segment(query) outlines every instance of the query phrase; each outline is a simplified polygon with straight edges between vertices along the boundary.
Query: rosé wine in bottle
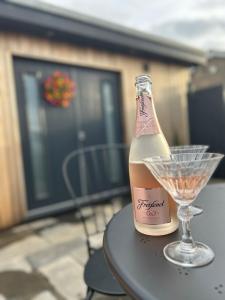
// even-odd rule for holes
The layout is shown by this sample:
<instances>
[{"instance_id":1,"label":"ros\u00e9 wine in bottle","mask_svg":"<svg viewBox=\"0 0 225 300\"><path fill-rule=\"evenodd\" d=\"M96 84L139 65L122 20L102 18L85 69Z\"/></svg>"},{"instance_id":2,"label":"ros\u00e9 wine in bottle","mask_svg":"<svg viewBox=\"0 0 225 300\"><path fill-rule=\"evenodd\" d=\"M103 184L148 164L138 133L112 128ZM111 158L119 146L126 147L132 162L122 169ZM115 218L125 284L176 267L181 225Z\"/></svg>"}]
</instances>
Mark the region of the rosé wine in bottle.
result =
<instances>
[{"instance_id":1,"label":"ros\u00e9 wine in bottle","mask_svg":"<svg viewBox=\"0 0 225 300\"><path fill-rule=\"evenodd\" d=\"M135 228L140 232L149 235L156 236L165 235L175 231L178 227L178 222L176 210L176 204L150 172L143 162L144 158L157 155L169 155L170 153L169 147L160 127L155 110L151 90L151 80L149 75L141 75L136 78L136 101L137 107L135 133L131 143L129 158L129 171L132 199L133 212Z\"/></svg>"}]
</instances>

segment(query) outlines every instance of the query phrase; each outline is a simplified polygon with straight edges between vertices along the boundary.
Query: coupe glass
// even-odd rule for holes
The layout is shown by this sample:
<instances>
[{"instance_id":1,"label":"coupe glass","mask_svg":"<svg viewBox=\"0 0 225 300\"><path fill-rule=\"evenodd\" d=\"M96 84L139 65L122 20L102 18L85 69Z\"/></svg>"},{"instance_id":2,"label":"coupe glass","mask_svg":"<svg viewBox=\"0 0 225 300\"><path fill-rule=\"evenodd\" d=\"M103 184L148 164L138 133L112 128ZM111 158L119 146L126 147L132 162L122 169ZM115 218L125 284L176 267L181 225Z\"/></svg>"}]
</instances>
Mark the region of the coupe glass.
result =
<instances>
[{"instance_id":1,"label":"coupe glass","mask_svg":"<svg viewBox=\"0 0 225 300\"><path fill-rule=\"evenodd\" d=\"M179 154L174 154L169 157L159 156L148 158L144 160L145 163L155 177L160 183L170 194L174 200L178 205L178 217L181 222L183 231L182 236L182 240L171 243L166 246L163 251L166 258L171 262L184 267L195 267L205 265L211 262L214 258L214 253L208 246L202 243L193 241L190 228L190 221L193 216L190 206L196 198L199 193L206 184L215 170L223 156L222 154L212 153L183 153Z\"/></svg>"},{"instance_id":2,"label":"coupe glass","mask_svg":"<svg viewBox=\"0 0 225 300\"><path fill-rule=\"evenodd\" d=\"M172 154L189 153L204 153L208 150L209 146L207 145L183 145L179 146L172 146L171 145L170 150Z\"/></svg>"},{"instance_id":3,"label":"coupe glass","mask_svg":"<svg viewBox=\"0 0 225 300\"><path fill-rule=\"evenodd\" d=\"M189 153L204 153L208 150L209 146L207 145L184 145L180 146L174 146L170 147L170 150L171 154ZM190 210L191 208L192 210L193 215L200 215L203 211L204 210L200 207L196 206L190 206Z\"/></svg>"}]
</instances>

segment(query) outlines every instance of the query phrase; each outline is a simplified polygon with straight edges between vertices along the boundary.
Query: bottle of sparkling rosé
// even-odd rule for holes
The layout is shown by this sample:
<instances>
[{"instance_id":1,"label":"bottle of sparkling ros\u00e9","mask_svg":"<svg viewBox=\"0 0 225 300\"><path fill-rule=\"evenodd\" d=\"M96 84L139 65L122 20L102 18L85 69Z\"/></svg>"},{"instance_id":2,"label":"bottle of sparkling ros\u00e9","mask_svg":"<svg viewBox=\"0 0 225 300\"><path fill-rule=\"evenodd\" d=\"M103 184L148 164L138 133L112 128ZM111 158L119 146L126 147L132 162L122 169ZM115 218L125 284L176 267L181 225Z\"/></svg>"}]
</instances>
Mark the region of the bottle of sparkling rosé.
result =
<instances>
[{"instance_id":1,"label":"bottle of sparkling ros\u00e9","mask_svg":"<svg viewBox=\"0 0 225 300\"><path fill-rule=\"evenodd\" d=\"M178 222L176 210L176 204L169 195L162 187L147 168L142 160L147 157L158 155L169 155L170 153L169 147L160 127L155 110L153 98L151 90L151 78L147 75L141 75L136 78L136 103L137 107L136 114L136 121L135 132L131 144L129 158L129 172L132 198L133 212L135 228L140 232L144 234L155 236L165 235L175 231L178 227Z\"/></svg>"}]
</instances>

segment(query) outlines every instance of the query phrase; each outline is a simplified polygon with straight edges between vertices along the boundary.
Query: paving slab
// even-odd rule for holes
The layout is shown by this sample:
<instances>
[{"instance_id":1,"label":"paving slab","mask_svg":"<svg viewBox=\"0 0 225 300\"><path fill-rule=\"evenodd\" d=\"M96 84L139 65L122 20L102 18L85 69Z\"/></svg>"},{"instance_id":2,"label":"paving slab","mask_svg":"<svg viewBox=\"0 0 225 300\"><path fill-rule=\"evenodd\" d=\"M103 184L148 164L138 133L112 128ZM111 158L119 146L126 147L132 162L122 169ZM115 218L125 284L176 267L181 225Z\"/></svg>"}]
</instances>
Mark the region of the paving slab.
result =
<instances>
[{"instance_id":1,"label":"paving slab","mask_svg":"<svg viewBox=\"0 0 225 300\"><path fill-rule=\"evenodd\" d=\"M9 230L9 231L13 233L18 233L16 234L21 233L28 232L32 231L30 225L30 223L24 223L26 224L21 224L16 226Z\"/></svg>"},{"instance_id":2,"label":"paving slab","mask_svg":"<svg viewBox=\"0 0 225 300\"><path fill-rule=\"evenodd\" d=\"M31 299L32 300L57 300L57 298L55 298L51 292L47 291L44 291L42 292Z\"/></svg>"},{"instance_id":3,"label":"paving slab","mask_svg":"<svg viewBox=\"0 0 225 300\"><path fill-rule=\"evenodd\" d=\"M83 244L81 245L72 251L71 250L70 256L74 258L73 259L77 260L75 261L77 262L83 267L87 261L88 259L88 255L87 248L86 244Z\"/></svg>"},{"instance_id":4,"label":"paving slab","mask_svg":"<svg viewBox=\"0 0 225 300\"><path fill-rule=\"evenodd\" d=\"M12 271L14 270L27 272L28 273L32 271L32 267L31 266L24 257L16 257L9 260L0 261L0 272L3 271Z\"/></svg>"},{"instance_id":5,"label":"paving slab","mask_svg":"<svg viewBox=\"0 0 225 300\"><path fill-rule=\"evenodd\" d=\"M30 228L30 227L26 225L23 229L17 231L16 229L17 227L11 229L6 231L2 232L0 236L0 249L9 245L15 242L19 242L19 241L24 239L33 235L34 233Z\"/></svg>"},{"instance_id":6,"label":"paving slab","mask_svg":"<svg viewBox=\"0 0 225 300\"><path fill-rule=\"evenodd\" d=\"M58 223L58 219L56 218L48 217L50 218L46 218L34 221L30 223L29 224L29 225L32 230L38 230L49 227L56 225Z\"/></svg>"},{"instance_id":7,"label":"paving slab","mask_svg":"<svg viewBox=\"0 0 225 300\"><path fill-rule=\"evenodd\" d=\"M58 224L55 226L41 230L39 234L44 239L48 242L53 244L57 244L78 238L79 240L84 238L84 233L82 225L81 224L61 223L63 224Z\"/></svg>"},{"instance_id":8,"label":"paving slab","mask_svg":"<svg viewBox=\"0 0 225 300\"><path fill-rule=\"evenodd\" d=\"M38 251L39 250L45 249L48 247L48 243L43 239L40 237L36 235L32 235L19 241L20 242L15 242L5 247L1 248L0 253L0 260L1 262L16 258L17 257L23 257L28 256L28 255Z\"/></svg>"},{"instance_id":9,"label":"paving slab","mask_svg":"<svg viewBox=\"0 0 225 300\"><path fill-rule=\"evenodd\" d=\"M86 288L85 284L83 280L83 268L69 256L58 259L53 263L46 266L40 268L41 273L45 275L49 280L54 287L66 300L74 300L83 299L85 294Z\"/></svg>"},{"instance_id":10,"label":"paving slab","mask_svg":"<svg viewBox=\"0 0 225 300\"><path fill-rule=\"evenodd\" d=\"M78 247L82 243L82 239L80 238L73 240L64 242L60 244L54 245L50 244L50 246L43 250L39 251L36 252L28 256L27 257L27 261L30 263L32 267L37 269L43 266L53 262L61 257L66 255L73 251L75 252Z\"/></svg>"},{"instance_id":11,"label":"paving slab","mask_svg":"<svg viewBox=\"0 0 225 300\"><path fill-rule=\"evenodd\" d=\"M8 300L30 300L38 295L44 291L48 291L50 293L58 300L67 300L61 296L61 294L56 291L48 279L44 275L40 273L35 271L31 273L20 271L2 271L0 274L0 293Z\"/></svg>"},{"instance_id":12,"label":"paving slab","mask_svg":"<svg viewBox=\"0 0 225 300\"><path fill-rule=\"evenodd\" d=\"M95 293L93 299L94 300L133 300L130 297L126 296L120 296L122 297L114 296L108 296L101 294Z\"/></svg>"}]
</instances>

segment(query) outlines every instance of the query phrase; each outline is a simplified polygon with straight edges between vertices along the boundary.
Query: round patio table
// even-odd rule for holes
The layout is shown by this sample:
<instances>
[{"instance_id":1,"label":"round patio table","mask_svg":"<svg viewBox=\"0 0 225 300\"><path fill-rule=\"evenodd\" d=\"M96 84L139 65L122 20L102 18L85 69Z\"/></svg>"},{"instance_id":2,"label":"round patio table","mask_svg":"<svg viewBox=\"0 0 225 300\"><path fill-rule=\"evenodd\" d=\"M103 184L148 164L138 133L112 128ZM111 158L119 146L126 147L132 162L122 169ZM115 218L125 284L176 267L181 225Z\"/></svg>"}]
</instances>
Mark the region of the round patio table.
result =
<instances>
[{"instance_id":1,"label":"round patio table","mask_svg":"<svg viewBox=\"0 0 225 300\"><path fill-rule=\"evenodd\" d=\"M131 205L128 205L115 215L108 225L104 235L104 252L111 269L114 275L126 292L132 299L145 300L204 300L225 299L225 184L215 184L207 187L201 192L195 204L200 205L204 210L203 214L193 218L191 223L192 227L192 233L195 240L203 242L212 248L215 253L215 258L213 262L207 266L195 268L183 268L175 265L169 262L164 258L163 251L163 247L168 243L180 239L181 232L180 229L176 232L166 236L158 237L152 237L140 234L134 229Z\"/></svg>"}]
</instances>

